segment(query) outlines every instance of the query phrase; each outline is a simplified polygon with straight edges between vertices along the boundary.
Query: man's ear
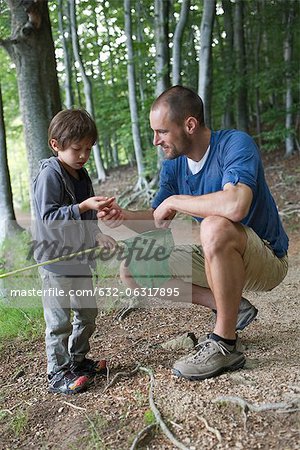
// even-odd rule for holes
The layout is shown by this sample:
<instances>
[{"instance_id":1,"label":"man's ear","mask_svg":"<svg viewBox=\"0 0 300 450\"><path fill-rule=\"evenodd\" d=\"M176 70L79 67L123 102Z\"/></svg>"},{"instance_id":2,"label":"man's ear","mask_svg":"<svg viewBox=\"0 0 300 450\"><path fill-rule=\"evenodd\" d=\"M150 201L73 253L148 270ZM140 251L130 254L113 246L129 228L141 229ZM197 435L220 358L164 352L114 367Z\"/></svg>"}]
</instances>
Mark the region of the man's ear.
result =
<instances>
[{"instance_id":1,"label":"man's ear","mask_svg":"<svg viewBox=\"0 0 300 450\"><path fill-rule=\"evenodd\" d=\"M190 116L186 119L185 120L185 129L188 134L193 134L195 131L198 125L198 121L195 117L191 116Z\"/></svg>"},{"instance_id":2,"label":"man's ear","mask_svg":"<svg viewBox=\"0 0 300 450\"><path fill-rule=\"evenodd\" d=\"M60 150L58 146L58 143L56 139L51 139L49 142L50 145L53 151L58 152Z\"/></svg>"}]
</instances>

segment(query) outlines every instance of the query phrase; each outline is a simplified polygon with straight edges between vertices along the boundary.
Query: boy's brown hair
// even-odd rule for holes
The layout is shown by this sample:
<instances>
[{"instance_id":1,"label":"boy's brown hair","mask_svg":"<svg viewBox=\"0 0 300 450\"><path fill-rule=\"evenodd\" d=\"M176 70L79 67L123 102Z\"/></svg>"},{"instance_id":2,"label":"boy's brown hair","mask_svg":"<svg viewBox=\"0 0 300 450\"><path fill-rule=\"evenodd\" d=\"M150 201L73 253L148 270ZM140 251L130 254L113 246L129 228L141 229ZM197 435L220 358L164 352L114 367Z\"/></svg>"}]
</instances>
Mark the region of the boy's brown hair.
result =
<instances>
[{"instance_id":1,"label":"boy's brown hair","mask_svg":"<svg viewBox=\"0 0 300 450\"><path fill-rule=\"evenodd\" d=\"M85 109L65 109L56 114L51 121L48 130L48 142L51 149L52 149L50 142L54 138L63 151L71 142L77 142L83 139L90 138L92 143L94 144L98 138L98 134L95 122L90 115Z\"/></svg>"}]
</instances>

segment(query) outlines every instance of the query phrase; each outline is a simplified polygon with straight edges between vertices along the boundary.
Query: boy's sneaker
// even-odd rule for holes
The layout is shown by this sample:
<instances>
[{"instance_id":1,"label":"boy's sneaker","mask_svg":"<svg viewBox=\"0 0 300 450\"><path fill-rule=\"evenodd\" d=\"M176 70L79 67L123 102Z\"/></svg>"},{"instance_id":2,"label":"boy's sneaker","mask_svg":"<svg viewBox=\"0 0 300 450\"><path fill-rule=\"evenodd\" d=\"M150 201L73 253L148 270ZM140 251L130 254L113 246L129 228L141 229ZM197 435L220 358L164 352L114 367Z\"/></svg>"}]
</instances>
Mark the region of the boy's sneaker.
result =
<instances>
[{"instance_id":1,"label":"boy's sneaker","mask_svg":"<svg viewBox=\"0 0 300 450\"><path fill-rule=\"evenodd\" d=\"M107 369L106 360L93 361L92 359L84 358L85 359L81 362L73 362L71 366L71 369L72 373L78 376L84 376L93 377L97 375L104 376L108 375L107 374Z\"/></svg>"},{"instance_id":2,"label":"boy's sneaker","mask_svg":"<svg viewBox=\"0 0 300 450\"><path fill-rule=\"evenodd\" d=\"M85 391L87 389L89 382L89 377L85 376L78 376L70 371L60 371L51 376L48 376L49 382L49 391L55 393L60 393L70 395Z\"/></svg>"},{"instance_id":3,"label":"boy's sneaker","mask_svg":"<svg viewBox=\"0 0 300 450\"><path fill-rule=\"evenodd\" d=\"M238 336L235 346L230 346L222 341L215 341L209 337L205 341L200 343L196 346L197 352L186 356L176 361L172 371L174 375L191 380L201 380L216 376L226 371L232 371L243 367L246 360L244 355L241 350L241 345Z\"/></svg>"},{"instance_id":4,"label":"boy's sneaker","mask_svg":"<svg viewBox=\"0 0 300 450\"><path fill-rule=\"evenodd\" d=\"M236 331L241 331L249 325L256 317L258 313L258 310L246 299L242 297L241 300L238 315L236 327ZM216 318L217 311L216 310L212 310Z\"/></svg>"}]
</instances>

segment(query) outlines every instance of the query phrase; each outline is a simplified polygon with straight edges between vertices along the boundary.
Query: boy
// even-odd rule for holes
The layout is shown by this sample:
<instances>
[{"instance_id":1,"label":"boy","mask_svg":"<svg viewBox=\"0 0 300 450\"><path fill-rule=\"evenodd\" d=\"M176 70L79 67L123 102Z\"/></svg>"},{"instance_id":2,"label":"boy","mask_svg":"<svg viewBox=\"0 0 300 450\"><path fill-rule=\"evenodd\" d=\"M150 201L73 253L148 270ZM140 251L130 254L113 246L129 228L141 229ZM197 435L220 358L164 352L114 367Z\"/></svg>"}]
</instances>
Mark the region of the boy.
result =
<instances>
[{"instance_id":1,"label":"boy","mask_svg":"<svg viewBox=\"0 0 300 450\"><path fill-rule=\"evenodd\" d=\"M35 258L37 262L42 262L100 245L112 249L116 243L111 237L101 234L97 224L97 212L103 208L111 205L114 199L95 195L87 171L83 166L88 161L92 147L97 139L96 125L88 113L82 109L61 110L51 121L48 132L49 144L55 155L41 162L40 170L34 182L34 202L36 218L36 241ZM86 355L90 349L89 339L94 331L97 312L96 302L93 293L92 276L88 256L80 256L43 266L40 270L43 283L43 302L46 327L46 348L48 364L47 370L50 392L69 394L81 392L86 389L93 376L98 373L104 373L103 362L87 359ZM73 321L71 322L71 311L73 311Z\"/></svg>"}]
</instances>

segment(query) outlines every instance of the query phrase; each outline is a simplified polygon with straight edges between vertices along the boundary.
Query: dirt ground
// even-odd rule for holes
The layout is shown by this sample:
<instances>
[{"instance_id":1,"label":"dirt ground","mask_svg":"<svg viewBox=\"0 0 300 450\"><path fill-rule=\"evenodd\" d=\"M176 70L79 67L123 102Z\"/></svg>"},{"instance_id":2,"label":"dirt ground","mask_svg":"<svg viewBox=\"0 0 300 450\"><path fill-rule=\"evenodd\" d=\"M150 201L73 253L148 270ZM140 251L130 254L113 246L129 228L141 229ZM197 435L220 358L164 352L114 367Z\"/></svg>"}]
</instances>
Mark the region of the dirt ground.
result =
<instances>
[{"instance_id":1,"label":"dirt ground","mask_svg":"<svg viewBox=\"0 0 300 450\"><path fill-rule=\"evenodd\" d=\"M240 334L248 361L244 369L201 382L191 382L173 377L170 370L174 360L186 352L182 350L164 350L160 344L186 332L193 332L198 337L211 329L211 313L202 307L193 306L183 309L155 308L135 311L120 323L115 320L115 311L103 311L99 313L97 330L92 339L91 358L105 357L110 365L110 379L119 371L129 372L139 364L154 371L154 401L168 427L186 449L228 449L241 450L264 449L293 450L300 449L300 361L299 357L300 279L300 240L299 231L300 179L299 156L288 160L265 158L266 174L290 236L290 269L285 281L271 292L246 295L259 310L258 319ZM98 449L121 450L129 449L137 433L153 421L148 398L149 376L140 370L133 376L122 377L104 393L107 379L97 379L86 393L71 397L47 393L45 348L41 337L33 342L15 340L2 345L0 360L0 449ZM108 193L122 192L134 177L133 169L114 172L102 188ZM169 450L176 448L157 427L152 432L139 448ZM237 399L248 403L243 407L236 404Z\"/></svg>"}]
</instances>

